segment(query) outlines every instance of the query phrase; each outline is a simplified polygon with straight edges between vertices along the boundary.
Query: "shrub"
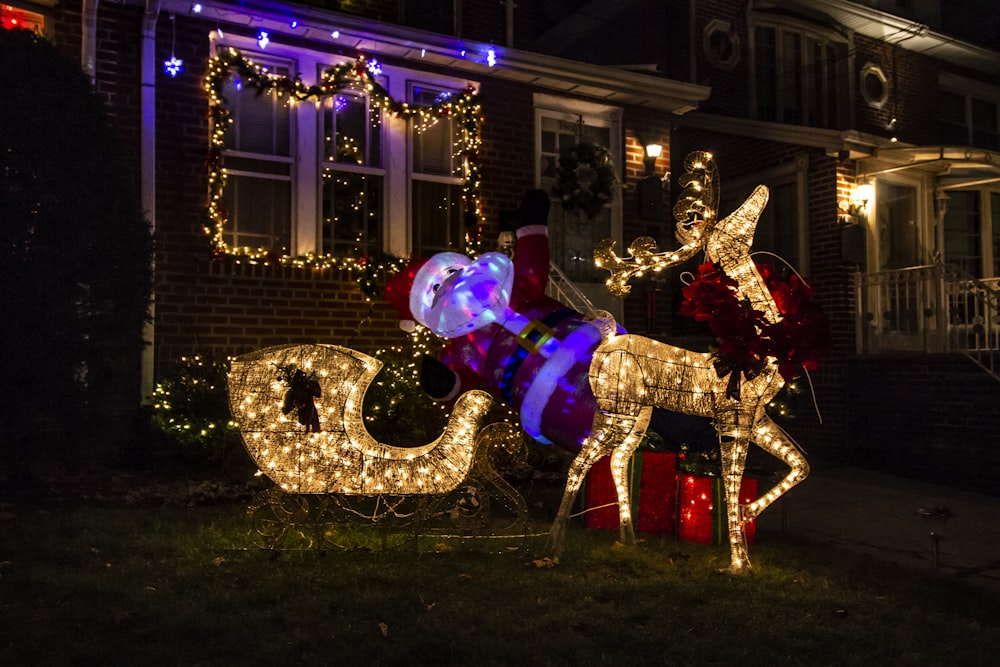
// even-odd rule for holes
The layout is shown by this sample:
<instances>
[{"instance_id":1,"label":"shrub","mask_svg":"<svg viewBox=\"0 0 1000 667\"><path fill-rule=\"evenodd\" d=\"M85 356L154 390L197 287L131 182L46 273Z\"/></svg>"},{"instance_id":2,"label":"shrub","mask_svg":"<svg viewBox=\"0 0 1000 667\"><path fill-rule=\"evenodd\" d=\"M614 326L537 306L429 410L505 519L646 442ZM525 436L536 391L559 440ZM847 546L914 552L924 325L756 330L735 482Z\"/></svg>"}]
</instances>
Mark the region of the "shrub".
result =
<instances>
[{"instance_id":1,"label":"shrub","mask_svg":"<svg viewBox=\"0 0 1000 667\"><path fill-rule=\"evenodd\" d=\"M232 419L228 400L227 377L231 362L230 358L221 360L195 355L182 358L154 388L153 423L186 462L205 464L220 467L240 459L242 444L237 422Z\"/></svg>"},{"instance_id":2,"label":"shrub","mask_svg":"<svg viewBox=\"0 0 1000 667\"><path fill-rule=\"evenodd\" d=\"M5 375L0 387L0 465L6 464L15 476L29 476L32 460L41 454L94 463L121 454L134 436L132 426L139 407L140 360L151 285L151 236L139 199L138 179L123 156L115 126L76 61L59 53L49 42L31 32L0 30L0 205L0 330L0 365Z\"/></svg>"}]
</instances>

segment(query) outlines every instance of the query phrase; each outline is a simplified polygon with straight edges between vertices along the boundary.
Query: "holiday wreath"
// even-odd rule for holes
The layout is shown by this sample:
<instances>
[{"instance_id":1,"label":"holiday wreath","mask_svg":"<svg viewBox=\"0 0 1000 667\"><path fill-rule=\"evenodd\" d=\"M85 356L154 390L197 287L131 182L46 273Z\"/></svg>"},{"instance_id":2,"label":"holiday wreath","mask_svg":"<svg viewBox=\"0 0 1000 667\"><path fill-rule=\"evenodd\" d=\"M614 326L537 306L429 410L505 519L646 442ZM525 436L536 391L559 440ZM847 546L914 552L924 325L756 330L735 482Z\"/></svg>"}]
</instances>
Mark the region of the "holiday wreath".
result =
<instances>
[{"instance_id":1,"label":"holiday wreath","mask_svg":"<svg viewBox=\"0 0 1000 667\"><path fill-rule=\"evenodd\" d=\"M573 212L582 211L591 219L608 203L613 200L614 188L619 182L609 153L606 149L586 140L584 140L563 152L558 159L557 178L553 191L559 199L563 209Z\"/></svg>"}]
</instances>

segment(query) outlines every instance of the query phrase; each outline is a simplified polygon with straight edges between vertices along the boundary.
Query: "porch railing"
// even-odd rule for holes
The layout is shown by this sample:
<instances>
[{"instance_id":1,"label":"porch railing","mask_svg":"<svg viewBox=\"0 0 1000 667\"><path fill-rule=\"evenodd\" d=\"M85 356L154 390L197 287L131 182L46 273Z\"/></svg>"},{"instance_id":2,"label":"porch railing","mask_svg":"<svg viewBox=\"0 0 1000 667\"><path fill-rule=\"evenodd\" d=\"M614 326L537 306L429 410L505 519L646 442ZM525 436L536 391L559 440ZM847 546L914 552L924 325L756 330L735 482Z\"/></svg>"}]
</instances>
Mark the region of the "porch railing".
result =
<instances>
[{"instance_id":1,"label":"porch railing","mask_svg":"<svg viewBox=\"0 0 1000 667\"><path fill-rule=\"evenodd\" d=\"M935 264L902 269L857 275L856 282L858 311L856 320L858 353L865 354L895 351L957 352L965 355L999 380L997 357L1000 350L1000 278L978 279L946 264Z\"/></svg>"},{"instance_id":2,"label":"porch railing","mask_svg":"<svg viewBox=\"0 0 1000 667\"><path fill-rule=\"evenodd\" d=\"M587 315L593 314L596 309L590 300L565 274L554 262L550 262L549 279L546 292L555 299L581 313Z\"/></svg>"}]
</instances>

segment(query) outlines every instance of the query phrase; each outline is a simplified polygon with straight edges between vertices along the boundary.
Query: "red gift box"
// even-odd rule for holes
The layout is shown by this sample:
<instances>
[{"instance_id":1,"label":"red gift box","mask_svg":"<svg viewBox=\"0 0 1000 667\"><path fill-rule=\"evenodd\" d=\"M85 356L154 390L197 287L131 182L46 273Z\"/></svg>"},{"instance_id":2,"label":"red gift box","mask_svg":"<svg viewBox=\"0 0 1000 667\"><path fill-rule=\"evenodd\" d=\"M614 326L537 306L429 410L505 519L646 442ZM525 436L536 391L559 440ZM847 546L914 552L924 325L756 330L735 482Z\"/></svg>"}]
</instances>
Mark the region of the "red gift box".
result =
<instances>
[{"instance_id":1,"label":"red gift box","mask_svg":"<svg viewBox=\"0 0 1000 667\"><path fill-rule=\"evenodd\" d=\"M721 477L697 474L681 473L678 477L678 538L683 541L706 544L722 544L728 542L728 534L725 496ZM757 480L744 477L742 481L739 497L741 505L749 503L757 498ZM748 545L753 545L755 538L755 519L745 523L744 532Z\"/></svg>"},{"instance_id":2,"label":"red gift box","mask_svg":"<svg viewBox=\"0 0 1000 667\"><path fill-rule=\"evenodd\" d=\"M676 520L676 454L669 452L638 451L634 454L629 464L629 482L632 516L637 532L660 534L674 534ZM584 490L585 508L585 525L589 528L618 530L620 524L616 492L610 469L610 457L603 457L589 471Z\"/></svg>"}]
</instances>

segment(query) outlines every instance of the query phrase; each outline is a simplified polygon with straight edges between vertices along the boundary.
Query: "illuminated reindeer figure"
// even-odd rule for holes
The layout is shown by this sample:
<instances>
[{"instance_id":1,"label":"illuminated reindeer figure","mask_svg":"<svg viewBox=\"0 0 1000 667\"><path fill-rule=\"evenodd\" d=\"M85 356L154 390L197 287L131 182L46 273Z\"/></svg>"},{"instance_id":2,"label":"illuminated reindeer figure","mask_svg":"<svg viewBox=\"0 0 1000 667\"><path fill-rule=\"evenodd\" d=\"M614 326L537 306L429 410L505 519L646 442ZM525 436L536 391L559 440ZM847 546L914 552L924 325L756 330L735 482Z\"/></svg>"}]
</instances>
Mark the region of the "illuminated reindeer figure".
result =
<instances>
[{"instance_id":1,"label":"illuminated reindeer figure","mask_svg":"<svg viewBox=\"0 0 1000 667\"><path fill-rule=\"evenodd\" d=\"M719 438L731 557L730 572L737 573L750 567L743 525L808 475L809 465L793 441L765 414L765 407L785 383L774 360L768 357L757 375L734 370L723 378L716 369L717 358L711 353L690 351L636 335L616 335L612 320L603 326L604 339L593 355L589 378L600 410L595 416L592 432L570 467L566 489L550 536L552 549L557 555L561 549L566 525L576 495L591 466L602 457L611 454L611 468L618 495L622 542L635 542L629 506L626 466L644 434L654 406L689 415L712 417ZM604 241L595 251L596 264L612 271L607 283L610 292L621 297L629 292L628 279L648 271L656 271L685 262L703 249L707 258L738 283L737 296L773 324L782 316L750 255L755 228L768 198L768 188L760 185L734 213L717 223L717 172L710 154L698 152L687 156L682 186L687 186L673 212L677 221L677 238L684 245L675 252L657 253L653 238L638 238L629 249L631 259L619 258L613 251L613 241ZM739 492L750 442L785 462L791 470L775 487L748 505L739 504Z\"/></svg>"}]
</instances>

